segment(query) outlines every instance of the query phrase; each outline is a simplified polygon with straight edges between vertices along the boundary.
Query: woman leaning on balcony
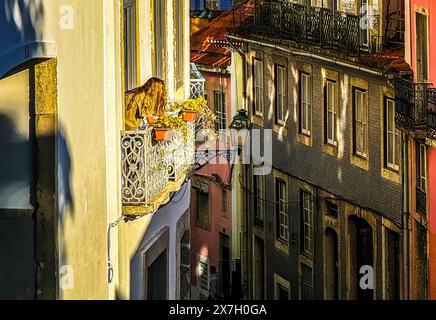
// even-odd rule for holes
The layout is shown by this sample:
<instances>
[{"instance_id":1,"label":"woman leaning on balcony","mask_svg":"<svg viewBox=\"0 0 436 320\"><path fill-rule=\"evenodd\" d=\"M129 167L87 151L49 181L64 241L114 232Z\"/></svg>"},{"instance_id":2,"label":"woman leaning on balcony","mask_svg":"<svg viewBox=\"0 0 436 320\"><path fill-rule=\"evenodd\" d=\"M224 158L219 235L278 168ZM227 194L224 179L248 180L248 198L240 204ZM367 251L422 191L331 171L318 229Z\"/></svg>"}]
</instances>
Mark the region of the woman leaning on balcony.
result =
<instances>
[{"instance_id":1,"label":"woman leaning on balcony","mask_svg":"<svg viewBox=\"0 0 436 320\"><path fill-rule=\"evenodd\" d=\"M158 117L164 114L167 103L167 92L164 80L152 77L142 86L138 87L126 92L125 97L126 108L125 117L126 130L135 130L139 128L143 122L145 117L150 116L156 116Z\"/></svg>"}]
</instances>

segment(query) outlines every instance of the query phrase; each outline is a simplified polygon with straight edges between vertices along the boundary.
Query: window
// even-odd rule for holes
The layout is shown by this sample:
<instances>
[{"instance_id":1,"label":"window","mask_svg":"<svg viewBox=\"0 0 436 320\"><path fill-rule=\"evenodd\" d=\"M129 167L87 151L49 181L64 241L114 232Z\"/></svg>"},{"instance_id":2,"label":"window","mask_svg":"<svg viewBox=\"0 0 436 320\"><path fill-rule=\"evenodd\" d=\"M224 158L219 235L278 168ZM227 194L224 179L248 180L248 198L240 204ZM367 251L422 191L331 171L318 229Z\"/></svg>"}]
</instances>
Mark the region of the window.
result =
<instances>
[{"instance_id":1,"label":"window","mask_svg":"<svg viewBox=\"0 0 436 320\"><path fill-rule=\"evenodd\" d=\"M264 194L264 176L259 175L255 175L254 178L254 188L255 192L254 203L254 218L255 216L254 222L259 225L263 227L264 213L264 208L263 204Z\"/></svg>"},{"instance_id":2,"label":"window","mask_svg":"<svg viewBox=\"0 0 436 320\"><path fill-rule=\"evenodd\" d=\"M361 20L364 24L364 27L361 27L360 31L361 33L361 45L365 47L369 47L369 35L370 29L367 25L371 23L370 19L371 19L369 10L368 1L369 0L360 0L360 8L359 12L361 16Z\"/></svg>"},{"instance_id":3,"label":"window","mask_svg":"<svg viewBox=\"0 0 436 320\"><path fill-rule=\"evenodd\" d=\"M254 90L254 113L258 115L262 115L263 111L263 65L262 61L255 59L253 65Z\"/></svg>"},{"instance_id":4,"label":"window","mask_svg":"<svg viewBox=\"0 0 436 320\"><path fill-rule=\"evenodd\" d=\"M285 97L286 85L286 76L285 67L279 65L275 65L275 100L276 122L280 124L284 124L285 118L285 105L286 101Z\"/></svg>"},{"instance_id":5,"label":"window","mask_svg":"<svg viewBox=\"0 0 436 320\"><path fill-rule=\"evenodd\" d=\"M325 122L325 127L326 143L336 146L337 142L336 125L337 127L337 109L336 104L337 106L336 95L336 86L337 86L336 82L327 79L325 87L325 115L326 119Z\"/></svg>"},{"instance_id":6,"label":"window","mask_svg":"<svg viewBox=\"0 0 436 320\"><path fill-rule=\"evenodd\" d=\"M206 0L206 5L207 9L208 9L213 11L218 10L218 0Z\"/></svg>"},{"instance_id":7,"label":"window","mask_svg":"<svg viewBox=\"0 0 436 320\"><path fill-rule=\"evenodd\" d=\"M274 273L274 299L277 300L289 300L290 298L290 285L289 281L279 275Z\"/></svg>"},{"instance_id":8,"label":"window","mask_svg":"<svg viewBox=\"0 0 436 320\"><path fill-rule=\"evenodd\" d=\"M301 264L301 299L304 300L313 300L314 296L313 295L313 275L312 268L303 264Z\"/></svg>"},{"instance_id":9,"label":"window","mask_svg":"<svg viewBox=\"0 0 436 320\"><path fill-rule=\"evenodd\" d=\"M176 87L179 88L183 84L184 68L184 11L183 4L184 0L176 0L175 16L176 22L174 25L176 29L174 30L176 35L176 51L175 49L176 57Z\"/></svg>"},{"instance_id":10,"label":"window","mask_svg":"<svg viewBox=\"0 0 436 320\"><path fill-rule=\"evenodd\" d=\"M312 255L312 249L313 227L313 203L311 194L303 191L301 191L301 222L300 226L301 228L300 232L302 245L301 250L303 254Z\"/></svg>"},{"instance_id":11,"label":"window","mask_svg":"<svg viewBox=\"0 0 436 320\"><path fill-rule=\"evenodd\" d=\"M278 300L289 300L289 293L288 289L280 284L277 284L277 292Z\"/></svg>"},{"instance_id":12,"label":"window","mask_svg":"<svg viewBox=\"0 0 436 320\"><path fill-rule=\"evenodd\" d=\"M326 201L327 213L325 213L329 216L333 217L337 217L338 215L338 206L334 203L330 201Z\"/></svg>"},{"instance_id":13,"label":"window","mask_svg":"<svg viewBox=\"0 0 436 320\"><path fill-rule=\"evenodd\" d=\"M225 93L220 91L214 91L214 102L215 112L217 117L216 126L217 130L222 130L226 129L226 116Z\"/></svg>"},{"instance_id":14,"label":"window","mask_svg":"<svg viewBox=\"0 0 436 320\"><path fill-rule=\"evenodd\" d=\"M125 86L125 90L128 91L136 87L137 85L137 56L136 33L136 2L133 0L126 0L124 3L124 68Z\"/></svg>"},{"instance_id":15,"label":"window","mask_svg":"<svg viewBox=\"0 0 436 320\"><path fill-rule=\"evenodd\" d=\"M353 140L354 154L366 158L367 142L367 118L368 114L367 107L367 95L366 91L361 89L353 88L353 126L354 130L353 135Z\"/></svg>"},{"instance_id":16,"label":"window","mask_svg":"<svg viewBox=\"0 0 436 320\"><path fill-rule=\"evenodd\" d=\"M196 223L197 227L199 227L203 229L208 229L209 227L209 194L201 191L197 191L197 206Z\"/></svg>"},{"instance_id":17,"label":"window","mask_svg":"<svg viewBox=\"0 0 436 320\"><path fill-rule=\"evenodd\" d=\"M400 140L399 131L395 125L395 101L389 98L385 98L385 106L384 110L385 120L385 167L398 171L399 169L399 156Z\"/></svg>"},{"instance_id":18,"label":"window","mask_svg":"<svg viewBox=\"0 0 436 320\"><path fill-rule=\"evenodd\" d=\"M228 211L227 194L227 190L224 188L222 188L221 191L221 210L224 214L225 213Z\"/></svg>"},{"instance_id":19,"label":"window","mask_svg":"<svg viewBox=\"0 0 436 320\"><path fill-rule=\"evenodd\" d=\"M306 135L310 136L311 132L312 112L312 95L311 76L306 73L300 72L300 77L299 81L300 89L299 87L300 97L299 111L300 121L300 132Z\"/></svg>"},{"instance_id":20,"label":"window","mask_svg":"<svg viewBox=\"0 0 436 320\"><path fill-rule=\"evenodd\" d=\"M427 190L427 153L426 146L423 144L419 144L418 148L417 157L417 173L418 177L417 182L417 186L421 191L426 192Z\"/></svg>"},{"instance_id":21,"label":"window","mask_svg":"<svg viewBox=\"0 0 436 320\"><path fill-rule=\"evenodd\" d=\"M197 255L198 270L197 287L202 293L207 295L209 291L209 261L208 257L203 256L201 255Z\"/></svg>"},{"instance_id":22,"label":"window","mask_svg":"<svg viewBox=\"0 0 436 320\"><path fill-rule=\"evenodd\" d=\"M154 27L154 76L160 79L165 80L165 69L164 64L166 60L166 22L166 1L158 0L154 0L154 18L153 16Z\"/></svg>"},{"instance_id":23,"label":"window","mask_svg":"<svg viewBox=\"0 0 436 320\"><path fill-rule=\"evenodd\" d=\"M277 236L280 241L287 243L288 241L288 218L286 204L286 184L282 180L276 179L276 216Z\"/></svg>"},{"instance_id":24,"label":"window","mask_svg":"<svg viewBox=\"0 0 436 320\"><path fill-rule=\"evenodd\" d=\"M416 37L415 45L416 43L416 58L417 80L420 82L426 82L428 79L428 68L429 64L428 57L428 25L427 16L423 14L416 12L415 19L416 27L415 31Z\"/></svg>"}]
</instances>

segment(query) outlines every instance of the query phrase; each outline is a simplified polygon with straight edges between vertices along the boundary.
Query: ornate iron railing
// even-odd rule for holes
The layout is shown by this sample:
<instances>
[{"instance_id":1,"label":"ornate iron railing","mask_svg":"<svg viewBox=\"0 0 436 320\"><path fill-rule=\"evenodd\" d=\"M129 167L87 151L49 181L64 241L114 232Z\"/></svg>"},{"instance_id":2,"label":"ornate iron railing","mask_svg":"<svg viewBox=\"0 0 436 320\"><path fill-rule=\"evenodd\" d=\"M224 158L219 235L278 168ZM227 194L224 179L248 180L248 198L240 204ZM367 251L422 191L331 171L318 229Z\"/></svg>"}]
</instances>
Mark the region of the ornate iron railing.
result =
<instances>
[{"instance_id":1,"label":"ornate iron railing","mask_svg":"<svg viewBox=\"0 0 436 320\"><path fill-rule=\"evenodd\" d=\"M358 15L354 15L339 11L322 8L303 5L299 3L276 0L270 1L256 1L254 24L256 32L282 36L301 43L303 41L314 43L323 47L329 47L339 50L355 53L362 51L377 52L381 50L382 46L382 41L380 20L378 15L373 15L366 17L367 23L362 23L362 17Z\"/></svg>"},{"instance_id":2,"label":"ornate iron railing","mask_svg":"<svg viewBox=\"0 0 436 320\"><path fill-rule=\"evenodd\" d=\"M152 129L141 130L137 131L121 131L121 190L122 204L126 206L147 206L152 199L157 197L170 182L181 178L182 174L187 172L194 162L195 153L194 142L194 123L188 123L189 130L187 136L176 130L171 133L171 137L168 141L160 142L154 141Z\"/></svg>"},{"instance_id":3,"label":"ornate iron railing","mask_svg":"<svg viewBox=\"0 0 436 320\"><path fill-rule=\"evenodd\" d=\"M191 73L190 82L190 97L195 99L205 95L205 79L195 64L196 63L191 63L191 68L190 75Z\"/></svg>"},{"instance_id":4,"label":"ornate iron railing","mask_svg":"<svg viewBox=\"0 0 436 320\"><path fill-rule=\"evenodd\" d=\"M414 131L424 131L424 136L436 140L436 89L429 83L415 83L407 79L399 77L395 77L393 81L396 93L396 120L400 127Z\"/></svg>"}]
</instances>

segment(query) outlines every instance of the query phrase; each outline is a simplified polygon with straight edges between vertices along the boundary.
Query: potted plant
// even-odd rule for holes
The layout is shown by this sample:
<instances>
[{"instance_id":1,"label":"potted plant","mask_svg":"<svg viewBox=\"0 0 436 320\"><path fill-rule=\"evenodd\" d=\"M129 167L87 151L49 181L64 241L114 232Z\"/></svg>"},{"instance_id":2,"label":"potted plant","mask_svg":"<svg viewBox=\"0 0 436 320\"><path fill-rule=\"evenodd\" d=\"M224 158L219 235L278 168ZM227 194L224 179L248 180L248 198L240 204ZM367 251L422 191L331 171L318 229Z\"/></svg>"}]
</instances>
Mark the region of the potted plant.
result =
<instances>
[{"instance_id":1,"label":"potted plant","mask_svg":"<svg viewBox=\"0 0 436 320\"><path fill-rule=\"evenodd\" d=\"M182 116L176 116L169 114L164 114L156 120L153 124L154 131L155 135L155 140L160 141L165 141L170 138L170 134L172 130L177 130L181 131L185 139L186 139L188 132L188 128L186 124L182 119Z\"/></svg>"}]
</instances>

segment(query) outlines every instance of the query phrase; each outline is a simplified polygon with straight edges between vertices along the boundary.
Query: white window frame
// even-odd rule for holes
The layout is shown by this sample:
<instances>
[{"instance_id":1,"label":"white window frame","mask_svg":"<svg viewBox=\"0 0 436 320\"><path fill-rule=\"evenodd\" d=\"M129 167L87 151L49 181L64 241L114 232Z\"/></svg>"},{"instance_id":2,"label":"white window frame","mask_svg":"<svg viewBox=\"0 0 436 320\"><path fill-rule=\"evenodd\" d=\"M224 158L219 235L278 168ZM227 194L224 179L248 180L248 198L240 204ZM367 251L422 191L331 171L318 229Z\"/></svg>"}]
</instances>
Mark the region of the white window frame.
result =
<instances>
[{"instance_id":1,"label":"white window frame","mask_svg":"<svg viewBox=\"0 0 436 320\"><path fill-rule=\"evenodd\" d=\"M276 120L278 124L283 125L285 124L285 115L286 93L286 68L282 65L276 64L275 67L275 104Z\"/></svg>"},{"instance_id":2,"label":"white window frame","mask_svg":"<svg viewBox=\"0 0 436 320\"><path fill-rule=\"evenodd\" d=\"M417 174L419 175L419 181L418 188L422 191L426 193L427 191L428 168L427 165L427 149L425 145L420 143L419 146L419 166Z\"/></svg>"},{"instance_id":3,"label":"white window frame","mask_svg":"<svg viewBox=\"0 0 436 320\"><path fill-rule=\"evenodd\" d=\"M222 130L226 129L226 100L225 93L221 91L214 91L214 104L215 114L217 115L217 119L216 124L218 130Z\"/></svg>"},{"instance_id":4,"label":"white window frame","mask_svg":"<svg viewBox=\"0 0 436 320\"><path fill-rule=\"evenodd\" d=\"M312 94L311 75L307 73L300 72L300 129L301 133L310 136L312 128L311 129L312 119Z\"/></svg>"},{"instance_id":5,"label":"white window frame","mask_svg":"<svg viewBox=\"0 0 436 320\"><path fill-rule=\"evenodd\" d=\"M258 59L254 59L253 66L253 74L254 80L253 78L254 94L254 113L259 116L263 116L264 102L264 95L263 82L264 78L263 71L263 63L262 61Z\"/></svg>"},{"instance_id":6,"label":"white window frame","mask_svg":"<svg viewBox=\"0 0 436 320\"><path fill-rule=\"evenodd\" d=\"M218 10L218 0L206 0L206 8L210 10L214 11Z\"/></svg>"},{"instance_id":7,"label":"white window frame","mask_svg":"<svg viewBox=\"0 0 436 320\"><path fill-rule=\"evenodd\" d=\"M124 63L125 91L133 90L137 85L137 58L138 54L137 49L137 44L136 11L137 10L135 1L130 0L124 3L124 59Z\"/></svg>"},{"instance_id":8,"label":"white window frame","mask_svg":"<svg viewBox=\"0 0 436 320\"><path fill-rule=\"evenodd\" d=\"M358 88L353 88L354 92L354 106L353 110L354 130L354 146L355 154L366 159L367 155L367 131L368 113L367 94L366 90Z\"/></svg>"},{"instance_id":9,"label":"white window frame","mask_svg":"<svg viewBox=\"0 0 436 320\"><path fill-rule=\"evenodd\" d=\"M175 9L175 18L176 20L174 24L175 29L176 41L175 53L176 55L176 88L180 88L183 84L184 76L184 0L176 0Z\"/></svg>"},{"instance_id":10,"label":"white window frame","mask_svg":"<svg viewBox=\"0 0 436 320\"><path fill-rule=\"evenodd\" d=\"M163 80L166 80L166 66L165 62L168 60L166 59L167 49L166 11L167 10L166 1L158 0L154 0L154 7L153 20L154 28L153 32L154 58L154 67L153 72L154 76Z\"/></svg>"},{"instance_id":11,"label":"white window frame","mask_svg":"<svg viewBox=\"0 0 436 320\"><path fill-rule=\"evenodd\" d=\"M391 98L385 97L385 107L384 113L386 118L385 121L385 146L386 166L390 169L397 171L399 170L400 158L400 136L399 131L396 127L395 122L395 100ZM392 157L390 160L389 152L392 152Z\"/></svg>"},{"instance_id":12,"label":"white window frame","mask_svg":"<svg viewBox=\"0 0 436 320\"><path fill-rule=\"evenodd\" d=\"M281 179L276 179L275 186L276 190L276 197L278 200L277 206L278 214L279 221L277 221L279 225L278 226L278 232L277 236L279 240L287 244L289 240L289 219L287 211L287 187L286 183Z\"/></svg>"},{"instance_id":13,"label":"white window frame","mask_svg":"<svg viewBox=\"0 0 436 320\"><path fill-rule=\"evenodd\" d=\"M337 146L337 99L336 95L337 89L337 83L338 82L326 79L326 102L325 100L326 105L325 109L326 115L326 140L329 145ZM331 123L329 126L329 119Z\"/></svg>"},{"instance_id":14,"label":"white window frame","mask_svg":"<svg viewBox=\"0 0 436 320\"><path fill-rule=\"evenodd\" d=\"M302 246L302 253L307 255L312 256L313 252L313 207L312 194L305 191L301 191L302 193L302 225L303 223L302 230L302 237L303 241Z\"/></svg>"}]
</instances>

